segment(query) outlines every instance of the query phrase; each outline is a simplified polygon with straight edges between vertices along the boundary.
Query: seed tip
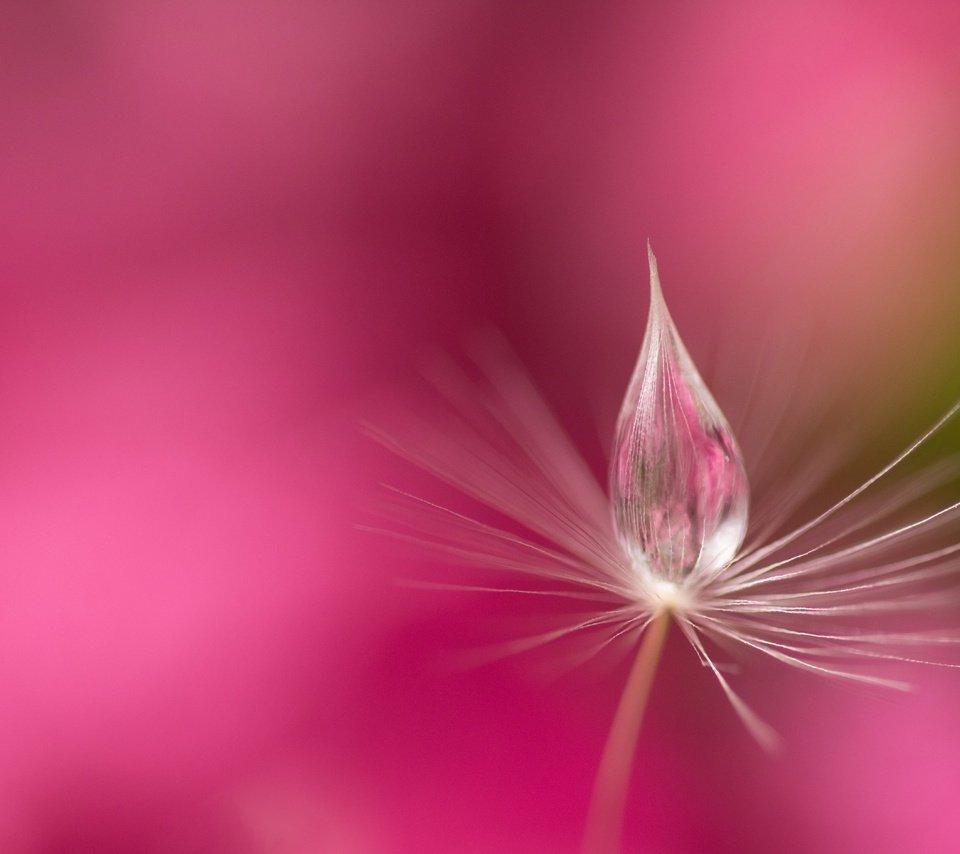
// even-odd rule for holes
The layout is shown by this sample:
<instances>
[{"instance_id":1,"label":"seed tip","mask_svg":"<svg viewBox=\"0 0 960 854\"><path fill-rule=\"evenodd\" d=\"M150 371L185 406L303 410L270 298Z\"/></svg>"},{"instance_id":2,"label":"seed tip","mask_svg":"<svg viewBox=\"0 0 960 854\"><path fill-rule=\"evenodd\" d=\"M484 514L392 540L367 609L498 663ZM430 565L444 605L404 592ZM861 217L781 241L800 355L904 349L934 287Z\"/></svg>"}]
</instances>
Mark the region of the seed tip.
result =
<instances>
[{"instance_id":1,"label":"seed tip","mask_svg":"<svg viewBox=\"0 0 960 854\"><path fill-rule=\"evenodd\" d=\"M651 297L654 302L662 302L662 293L659 278L657 260L652 248L650 239L648 237L647 242L647 247L650 279Z\"/></svg>"}]
</instances>

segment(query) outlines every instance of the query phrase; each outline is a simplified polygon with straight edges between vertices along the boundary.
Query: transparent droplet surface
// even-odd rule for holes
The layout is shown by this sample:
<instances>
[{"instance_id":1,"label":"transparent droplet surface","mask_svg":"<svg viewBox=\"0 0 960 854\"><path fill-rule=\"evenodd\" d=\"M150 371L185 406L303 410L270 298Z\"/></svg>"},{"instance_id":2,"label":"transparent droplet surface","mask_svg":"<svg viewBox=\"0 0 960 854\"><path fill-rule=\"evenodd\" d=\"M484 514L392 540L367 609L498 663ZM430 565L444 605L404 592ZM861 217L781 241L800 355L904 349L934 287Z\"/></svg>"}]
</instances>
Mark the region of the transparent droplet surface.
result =
<instances>
[{"instance_id":1,"label":"transparent droplet surface","mask_svg":"<svg viewBox=\"0 0 960 854\"><path fill-rule=\"evenodd\" d=\"M619 416L611 475L611 493L618 536L635 565L666 581L680 582L694 572L714 573L731 563L743 541L748 521L749 488L742 456L728 423L702 380L679 337L662 296L655 257L650 250L651 308L642 349Z\"/></svg>"}]
</instances>

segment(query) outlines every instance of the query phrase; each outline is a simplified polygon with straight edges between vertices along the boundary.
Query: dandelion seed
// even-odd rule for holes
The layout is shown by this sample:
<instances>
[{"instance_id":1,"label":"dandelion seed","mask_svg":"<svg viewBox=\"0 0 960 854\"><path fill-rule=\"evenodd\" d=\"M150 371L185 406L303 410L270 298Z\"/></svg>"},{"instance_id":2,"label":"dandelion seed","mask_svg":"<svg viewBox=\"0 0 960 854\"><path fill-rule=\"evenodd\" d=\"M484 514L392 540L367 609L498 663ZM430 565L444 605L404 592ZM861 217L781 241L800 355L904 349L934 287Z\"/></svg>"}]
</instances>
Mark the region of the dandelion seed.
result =
<instances>
[{"instance_id":1,"label":"dandelion seed","mask_svg":"<svg viewBox=\"0 0 960 854\"><path fill-rule=\"evenodd\" d=\"M753 651L800 670L857 683L902 689L907 685L863 665L893 662L955 666L933 651L958 642L957 634L928 629L935 611L956 607L960 544L929 542L960 516L960 502L904 519L900 514L959 473L957 458L894 480L905 461L960 411L960 403L874 476L812 518L776 537L781 520L805 499L816 480L804 472L797 489L759 510L769 521L748 541L749 487L743 458L728 422L705 385L679 337L661 292L656 261L650 250L651 307L641 352L618 419L608 498L525 374L489 351L477 357L488 386L484 395L448 366L432 378L455 412L446 430L419 423L396 436L373 431L380 441L535 534L528 538L407 495L419 515L409 521L421 541L424 515L434 519L426 541L451 559L538 580L542 587L514 586L487 589L579 599L592 609L561 629L515 643L515 652L577 634L594 633L592 654L627 636L639 647L602 756L588 816L585 852L616 852L636 740L668 627L674 623L714 678L747 728L762 745L772 749L778 738L733 689L707 642Z\"/></svg>"}]
</instances>

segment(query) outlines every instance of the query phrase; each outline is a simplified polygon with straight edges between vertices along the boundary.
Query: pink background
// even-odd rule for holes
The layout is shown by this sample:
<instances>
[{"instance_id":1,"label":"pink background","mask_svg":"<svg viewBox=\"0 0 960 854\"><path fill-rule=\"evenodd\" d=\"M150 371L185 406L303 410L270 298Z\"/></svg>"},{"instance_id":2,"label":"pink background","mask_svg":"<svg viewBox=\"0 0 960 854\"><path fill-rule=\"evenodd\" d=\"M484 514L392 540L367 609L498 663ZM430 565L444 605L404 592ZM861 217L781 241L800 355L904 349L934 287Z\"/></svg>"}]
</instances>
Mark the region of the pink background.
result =
<instances>
[{"instance_id":1,"label":"pink background","mask_svg":"<svg viewBox=\"0 0 960 854\"><path fill-rule=\"evenodd\" d=\"M420 560L356 529L378 481L421 483L362 438L357 425L402 399L422 357L489 322L503 328L597 466L596 428L605 439L642 334L646 307L644 241L652 237L672 310L695 358L731 351L716 391L736 385L764 337L778 345L817 336L803 371L814 396L865 395L887 416L887 441L917 433L960 389L960 5L954 2L725 3L301 2L87 2L8 2L0 29L0 544L0 849L11 854L86 852L575 852L592 776L624 673L583 670L547 684L521 659L466 672L449 668L449 655L514 615L504 602L396 588L394 578L418 574ZM907 698L852 691L755 662L736 683L785 737L784 756L770 760L749 740L709 676L673 636L641 741L627 831L631 849L649 852L955 852L960 836L960 678L953 672L914 673L921 690Z\"/></svg>"}]
</instances>

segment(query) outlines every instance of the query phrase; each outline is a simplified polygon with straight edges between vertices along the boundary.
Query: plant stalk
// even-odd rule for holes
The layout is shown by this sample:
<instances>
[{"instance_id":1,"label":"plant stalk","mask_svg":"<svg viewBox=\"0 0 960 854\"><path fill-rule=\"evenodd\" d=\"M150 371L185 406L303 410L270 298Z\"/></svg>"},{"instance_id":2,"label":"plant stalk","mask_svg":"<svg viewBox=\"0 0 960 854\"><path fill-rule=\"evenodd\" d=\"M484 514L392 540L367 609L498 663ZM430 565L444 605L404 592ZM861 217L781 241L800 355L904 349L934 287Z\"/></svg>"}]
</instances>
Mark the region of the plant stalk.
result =
<instances>
[{"instance_id":1,"label":"plant stalk","mask_svg":"<svg viewBox=\"0 0 960 854\"><path fill-rule=\"evenodd\" d=\"M671 618L670 610L665 610L653 619L645 632L635 661L629 675L609 732L596 776L587 817L582 850L583 854L617 854L620 850L623 820L637 740Z\"/></svg>"}]
</instances>

